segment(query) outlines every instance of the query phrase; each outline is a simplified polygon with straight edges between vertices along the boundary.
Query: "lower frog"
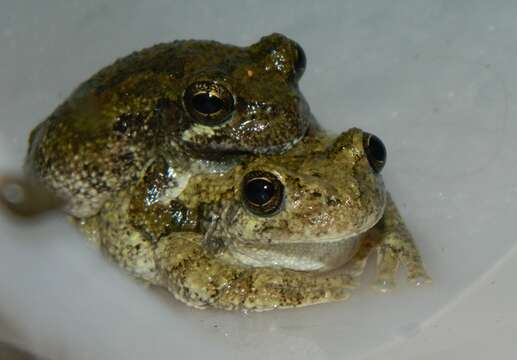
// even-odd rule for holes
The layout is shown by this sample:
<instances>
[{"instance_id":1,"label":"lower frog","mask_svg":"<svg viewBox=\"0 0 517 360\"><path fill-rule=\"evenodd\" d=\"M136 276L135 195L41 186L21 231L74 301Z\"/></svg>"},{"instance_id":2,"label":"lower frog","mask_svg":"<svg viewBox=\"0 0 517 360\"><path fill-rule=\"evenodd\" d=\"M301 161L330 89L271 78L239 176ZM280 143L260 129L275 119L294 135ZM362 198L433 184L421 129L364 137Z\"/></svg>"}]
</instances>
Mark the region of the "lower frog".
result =
<instances>
[{"instance_id":1,"label":"lower frog","mask_svg":"<svg viewBox=\"0 0 517 360\"><path fill-rule=\"evenodd\" d=\"M380 139L375 136L354 128L336 137L321 134L307 137L285 154L266 156L250 155L223 172L205 173L191 176L181 190L170 191L168 179L171 175L166 160L155 160L147 169L137 184L119 192L106 203L96 216L78 220L81 229L134 275L152 284L168 289L177 299L197 308L212 307L229 310L237 309L262 311L271 309L297 307L346 299L358 281L372 252L377 251L377 275L374 286L384 291L394 287L396 273L401 263L406 266L409 281L417 285L430 281L418 251L391 197L386 191L380 174L386 159L386 150Z\"/></svg>"}]
</instances>

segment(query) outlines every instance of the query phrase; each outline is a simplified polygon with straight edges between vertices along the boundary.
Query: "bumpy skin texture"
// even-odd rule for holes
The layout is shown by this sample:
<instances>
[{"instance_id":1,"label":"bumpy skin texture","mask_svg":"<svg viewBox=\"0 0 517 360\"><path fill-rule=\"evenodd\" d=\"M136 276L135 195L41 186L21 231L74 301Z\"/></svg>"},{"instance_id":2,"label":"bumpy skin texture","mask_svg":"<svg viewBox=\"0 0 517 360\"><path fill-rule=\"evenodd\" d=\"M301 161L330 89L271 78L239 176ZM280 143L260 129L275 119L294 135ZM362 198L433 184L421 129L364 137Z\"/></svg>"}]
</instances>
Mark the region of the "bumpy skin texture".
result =
<instances>
[{"instance_id":1,"label":"bumpy skin texture","mask_svg":"<svg viewBox=\"0 0 517 360\"><path fill-rule=\"evenodd\" d=\"M32 132L26 164L26 173L67 201L69 214L79 217L94 215L112 193L138 179L146 164L159 154L188 166L192 159L222 159L240 153L276 153L286 150L302 138L307 131L312 118L308 106L298 88L298 81L304 70L304 54L298 44L279 34L273 34L248 47L238 47L211 41L179 41L161 44L136 52L103 69L78 87L64 103ZM184 95L190 85L203 81L221 85L229 91L234 102L233 110L224 122L209 126L199 122L185 104Z\"/></svg>"},{"instance_id":2,"label":"bumpy skin texture","mask_svg":"<svg viewBox=\"0 0 517 360\"><path fill-rule=\"evenodd\" d=\"M134 187L124 189L108 200L98 215L79 222L83 231L112 255L118 263L138 277L169 290L177 299L197 308L215 307L228 310L243 309L259 311L303 306L346 299L356 285L372 250L378 253L378 273L376 286L382 290L391 288L400 262L406 264L409 279L417 285L429 280L415 245L380 177L371 167L363 148L365 135L360 129L352 129L335 138L319 133L308 137L285 154L272 156L248 156L225 170L191 176L179 192L168 192L170 179L174 179L166 161L158 160L151 164ZM242 184L247 175L258 171L272 173L283 185L284 193L283 202L276 212L263 216L251 211L245 200L246 195Z\"/></svg>"}]
</instances>

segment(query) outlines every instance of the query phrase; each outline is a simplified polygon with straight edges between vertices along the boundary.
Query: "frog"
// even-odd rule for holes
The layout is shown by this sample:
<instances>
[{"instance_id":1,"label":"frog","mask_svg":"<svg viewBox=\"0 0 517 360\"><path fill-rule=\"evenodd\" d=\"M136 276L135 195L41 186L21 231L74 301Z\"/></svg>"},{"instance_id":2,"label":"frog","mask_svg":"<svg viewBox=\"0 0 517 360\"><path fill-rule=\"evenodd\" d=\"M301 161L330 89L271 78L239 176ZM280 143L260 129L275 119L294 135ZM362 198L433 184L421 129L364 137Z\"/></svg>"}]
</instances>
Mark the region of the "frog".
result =
<instances>
[{"instance_id":1,"label":"frog","mask_svg":"<svg viewBox=\"0 0 517 360\"><path fill-rule=\"evenodd\" d=\"M319 128L298 85L306 66L306 57L301 45L283 35L273 33L248 46L243 47L205 40L180 40L154 45L121 58L101 70L85 81L39 125L31 132L24 170L27 178L47 191L58 195L70 215L80 218L94 216L112 194L136 181L148 163L159 157L172 158L178 178L214 167L209 163L216 162L222 166L244 154L266 154L281 153L299 142L309 130Z\"/></svg>"},{"instance_id":2,"label":"frog","mask_svg":"<svg viewBox=\"0 0 517 360\"><path fill-rule=\"evenodd\" d=\"M192 175L180 192L170 192L170 166L165 159L158 159L147 167L139 181L132 187L122 189L103 205L97 215L75 221L87 237L102 248L121 266L134 276L150 284L167 290L177 299L190 306L200 309L214 308L225 310L258 311L301 307L347 299L359 284L368 259L372 254L377 253L377 267L374 288L385 292L395 287L397 270L401 264L406 266L409 283L422 285L431 281L415 243L383 181L381 173L386 161L386 149L379 137L353 127L337 136L321 132L307 137L282 154L252 154L242 158L226 170Z\"/></svg>"}]
</instances>

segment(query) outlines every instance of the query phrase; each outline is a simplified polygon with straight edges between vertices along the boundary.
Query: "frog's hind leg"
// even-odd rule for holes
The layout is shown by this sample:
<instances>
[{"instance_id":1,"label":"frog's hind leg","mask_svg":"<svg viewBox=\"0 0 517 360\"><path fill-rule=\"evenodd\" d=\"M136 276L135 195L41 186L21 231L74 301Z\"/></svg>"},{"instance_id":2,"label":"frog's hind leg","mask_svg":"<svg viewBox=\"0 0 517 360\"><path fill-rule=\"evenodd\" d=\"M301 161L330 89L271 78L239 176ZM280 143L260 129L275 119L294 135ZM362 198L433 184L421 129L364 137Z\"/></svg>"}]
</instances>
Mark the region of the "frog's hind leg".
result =
<instances>
[{"instance_id":1,"label":"frog's hind leg","mask_svg":"<svg viewBox=\"0 0 517 360\"><path fill-rule=\"evenodd\" d=\"M390 195L388 194L386 207L384 215L378 225L376 225L376 229L380 234L381 238L378 249L377 260L377 275L374 287L382 291L387 291L395 286L395 277L401 263L406 267L408 280L413 284L418 286L431 281L431 279L425 270L423 264L421 257L412 237L404 223L397 208Z\"/></svg>"},{"instance_id":2,"label":"frog's hind leg","mask_svg":"<svg viewBox=\"0 0 517 360\"><path fill-rule=\"evenodd\" d=\"M258 311L262 311L280 308L291 308L349 299L351 289L355 287L354 280L341 272L325 274L311 274L303 272L284 269L264 268L255 268L247 271L233 284L227 287L217 300L216 307L231 308L238 308Z\"/></svg>"},{"instance_id":3,"label":"frog's hind leg","mask_svg":"<svg viewBox=\"0 0 517 360\"><path fill-rule=\"evenodd\" d=\"M213 256L202 247L202 238L199 234L189 233L177 233L167 238L161 239L156 250L156 261L161 270L162 285L167 287L177 299L197 308L215 307L227 310L235 309L261 311L279 308L290 308L346 299L350 296L348 289L353 287L353 280L341 271L317 274L278 268L256 267L247 267L225 259L224 255Z\"/></svg>"}]
</instances>

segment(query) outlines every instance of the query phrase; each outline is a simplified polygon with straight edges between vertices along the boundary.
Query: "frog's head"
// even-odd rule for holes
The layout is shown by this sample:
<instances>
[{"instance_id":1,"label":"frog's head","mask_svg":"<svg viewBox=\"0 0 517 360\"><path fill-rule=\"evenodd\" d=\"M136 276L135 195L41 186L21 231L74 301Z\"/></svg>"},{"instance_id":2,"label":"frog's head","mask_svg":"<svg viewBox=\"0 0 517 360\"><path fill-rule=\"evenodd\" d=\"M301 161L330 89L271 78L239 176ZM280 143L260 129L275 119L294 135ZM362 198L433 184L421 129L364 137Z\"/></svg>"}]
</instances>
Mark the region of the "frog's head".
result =
<instances>
[{"instance_id":1,"label":"frog's head","mask_svg":"<svg viewBox=\"0 0 517 360\"><path fill-rule=\"evenodd\" d=\"M299 141L307 132L311 119L310 110L298 87L298 82L305 68L305 56L301 47L293 41L280 34L273 34L263 38L251 46L242 48L213 42L186 42L184 45L189 47L189 52L180 52L187 57L183 60L184 74L180 104L183 110L183 116L179 130L180 142L195 155L207 158L214 153L219 154L239 152L266 153L276 153L289 148Z\"/></svg>"},{"instance_id":2,"label":"frog's head","mask_svg":"<svg viewBox=\"0 0 517 360\"><path fill-rule=\"evenodd\" d=\"M385 192L380 174L386 155L382 142L376 137L357 129L352 129L335 138L323 137L308 137L284 155L256 158L219 180L218 185L210 190L212 194L219 192L218 201L205 205L207 217L207 240L223 242L232 256L242 262L255 266L278 266L301 270L314 270L334 267L347 261L354 252L361 236L378 222L384 212Z\"/></svg>"}]
</instances>

